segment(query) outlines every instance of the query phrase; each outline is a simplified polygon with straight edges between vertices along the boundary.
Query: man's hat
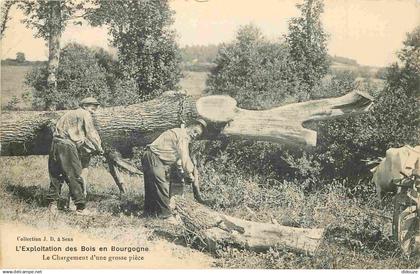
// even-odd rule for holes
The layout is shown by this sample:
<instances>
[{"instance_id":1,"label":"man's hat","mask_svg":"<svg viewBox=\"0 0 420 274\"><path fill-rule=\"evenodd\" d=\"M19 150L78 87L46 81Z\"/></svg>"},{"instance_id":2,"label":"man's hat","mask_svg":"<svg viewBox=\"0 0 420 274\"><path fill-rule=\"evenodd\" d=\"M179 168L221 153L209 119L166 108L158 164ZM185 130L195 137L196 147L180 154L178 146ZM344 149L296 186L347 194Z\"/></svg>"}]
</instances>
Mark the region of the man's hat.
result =
<instances>
[{"instance_id":1,"label":"man's hat","mask_svg":"<svg viewBox=\"0 0 420 274\"><path fill-rule=\"evenodd\" d=\"M100 105L100 104L95 98L91 97L87 97L80 101L79 105L81 106L84 105Z\"/></svg>"},{"instance_id":2,"label":"man's hat","mask_svg":"<svg viewBox=\"0 0 420 274\"><path fill-rule=\"evenodd\" d=\"M200 119L197 119L193 122L196 124L200 124L203 128L204 130L207 126L207 122L205 120L198 118Z\"/></svg>"}]
</instances>

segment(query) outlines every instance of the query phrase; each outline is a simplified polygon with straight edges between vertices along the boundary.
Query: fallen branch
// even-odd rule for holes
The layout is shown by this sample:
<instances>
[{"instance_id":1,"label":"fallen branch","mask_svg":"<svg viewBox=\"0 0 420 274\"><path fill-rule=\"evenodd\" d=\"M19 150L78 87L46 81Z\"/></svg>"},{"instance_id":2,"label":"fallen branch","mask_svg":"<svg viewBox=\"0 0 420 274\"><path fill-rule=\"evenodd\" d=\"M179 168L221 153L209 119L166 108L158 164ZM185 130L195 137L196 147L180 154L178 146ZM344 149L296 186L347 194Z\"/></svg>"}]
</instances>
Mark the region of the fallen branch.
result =
<instances>
[{"instance_id":1,"label":"fallen branch","mask_svg":"<svg viewBox=\"0 0 420 274\"><path fill-rule=\"evenodd\" d=\"M299 228L284 226L277 224L253 222L225 215L217 212L192 200L175 195L175 211L180 217L187 229L206 242L208 249L212 251L216 250L221 246L229 245L233 246L237 246L258 252L267 250L274 247L283 246L292 250L313 255L317 249L323 237L324 229L319 229Z\"/></svg>"}]
</instances>

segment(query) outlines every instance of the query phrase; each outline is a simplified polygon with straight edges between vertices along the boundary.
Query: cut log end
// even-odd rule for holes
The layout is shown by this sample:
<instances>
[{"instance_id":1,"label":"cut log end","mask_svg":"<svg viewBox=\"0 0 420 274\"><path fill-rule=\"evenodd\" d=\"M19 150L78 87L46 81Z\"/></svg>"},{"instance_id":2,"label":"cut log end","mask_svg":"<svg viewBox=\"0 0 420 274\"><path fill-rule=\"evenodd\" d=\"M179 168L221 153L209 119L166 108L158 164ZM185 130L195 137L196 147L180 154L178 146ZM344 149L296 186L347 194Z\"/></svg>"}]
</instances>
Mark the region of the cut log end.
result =
<instances>
[{"instance_id":1,"label":"cut log end","mask_svg":"<svg viewBox=\"0 0 420 274\"><path fill-rule=\"evenodd\" d=\"M236 106L237 104L236 100L229 96L223 95L213 95L211 96L207 96L199 98L196 103L197 113L205 119L211 122L218 123L226 123L232 120L236 114L237 110Z\"/></svg>"}]
</instances>

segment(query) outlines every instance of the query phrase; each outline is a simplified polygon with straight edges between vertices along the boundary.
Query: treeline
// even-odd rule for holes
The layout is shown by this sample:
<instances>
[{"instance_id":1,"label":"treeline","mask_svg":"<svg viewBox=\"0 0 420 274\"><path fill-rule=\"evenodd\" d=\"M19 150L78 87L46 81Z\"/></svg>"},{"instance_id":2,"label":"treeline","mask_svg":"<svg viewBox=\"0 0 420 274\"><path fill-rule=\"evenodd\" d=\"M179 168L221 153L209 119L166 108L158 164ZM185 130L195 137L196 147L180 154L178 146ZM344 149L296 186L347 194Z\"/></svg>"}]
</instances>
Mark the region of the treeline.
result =
<instances>
[{"instance_id":1,"label":"treeline","mask_svg":"<svg viewBox=\"0 0 420 274\"><path fill-rule=\"evenodd\" d=\"M356 60L349 58L339 56L333 55L335 56L329 56L329 60L330 58L331 62L335 62L350 65L355 66L359 66L359 65Z\"/></svg>"},{"instance_id":2,"label":"treeline","mask_svg":"<svg viewBox=\"0 0 420 274\"><path fill-rule=\"evenodd\" d=\"M216 57L219 50L225 44L219 44L215 45L211 44L212 45L194 45L181 48L182 64L182 69L185 70L192 71L209 72L215 67ZM386 69L384 68L380 68L360 65L356 60L350 58L334 55L335 56L328 55L328 59L331 65L329 69L330 70L329 74L339 73L343 71L351 71L356 77L369 78L378 78L384 80Z\"/></svg>"},{"instance_id":3,"label":"treeline","mask_svg":"<svg viewBox=\"0 0 420 274\"><path fill-rule=\"evenodd\" d=\"M21 61L14 59L6 58L8 59L2 60L1 61L1 65L4 66L38 66L45 65L46 63L46 61L29 61L27 60Z\"/></svg>"}]
</instances>

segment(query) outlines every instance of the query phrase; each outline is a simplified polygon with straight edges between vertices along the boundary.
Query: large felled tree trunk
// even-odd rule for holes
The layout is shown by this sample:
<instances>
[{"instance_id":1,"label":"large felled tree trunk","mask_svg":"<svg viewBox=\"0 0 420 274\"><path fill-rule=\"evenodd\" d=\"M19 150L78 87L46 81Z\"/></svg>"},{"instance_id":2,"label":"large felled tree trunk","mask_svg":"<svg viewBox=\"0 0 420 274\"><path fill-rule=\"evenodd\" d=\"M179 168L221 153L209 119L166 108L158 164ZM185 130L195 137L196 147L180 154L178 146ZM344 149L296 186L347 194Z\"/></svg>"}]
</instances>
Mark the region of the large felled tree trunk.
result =
<instances>
[{"instance_id":1,"label":"large felled tree trunk","mask_svg":"<svg viewBox=\"0 0 420 274\"><path fill-rule=\"evenodd\" d=\"M18 3L20 1L16 0L2 0L0 4L0 39L2 39L4 35L4 33L6 29L7 23L10 19L9 14L10 10L14 4Z\"/></svg>"},{"instance_id":2,"label":"large felled tree trunk","mask_svg":"<svg viewBox=\"0 0 420 274\"><path fill-rule=\"evenodd\" d=\"M134 146L150 143L159 134L165 130L175 127L198 117L206 119L209 123L207 137L215 137L219 135L277 142L285 142L301 145L316 145L316 132L303 128L303 123L312 120L325 119L367 111L372 102L370 97L361 93L354 92L342 97L298 103L262 111L253 111L237 108L235 100L227 96L207 96L196 100L184 94L175 92L168 92L157 99L135 105L106 108L95 114L95 122L106 150L116 149L120 151L128 150ZM218 213L193 201L175 197L176 209L186 227L205 241L208 248L213 249L225 244L238 246L257 251L265 250L280 245L299 251L311 254L316 250L323 235L323 229L309 229L288 227L275 224L260 223L243 220ZM51 142L53 125L64 112L4 112L1 117L2 123L0 130L1 155L16 155L47 154ZM199 190L196 185L193 185L194 193L197 200L201 200ZM120 160L109 153L111 167ZM122 192L122 184L117 177L116 182Z\"/></svg>"},{"instance_id":3,"label":"large felled tree trunk","mask_svg":"<svg viewBox=\"0 0 420 274\"><path fill-rule=\"evenodd\" d=\"M329 119L340 116L359 113L367 110L372 103L372 99L367 95L357 92L353 92L341 97L311 101L287 105L263 111L256 111L246 110L236 107L236 101L228 96L206 96L196 100L182 93L168 92L159 98L139 104L101 109L95 115L95 122L104 144L105 148L114 148L124 153L128 153L133 146L141 146L149 143L163 131L171 128L178 127L184 122L188 122L200 116L209 122L207 137L215 138L220 135L232 137L256 140L314 146L316 142L316 132L302 127L304 122L314 120ZM2 112L0 133L1 147L1 155L6 156L29 155L42 155L48 153L52 137L51 129L57 119L65 112L61 111L20 111L16 112Z\"/></svg>"}]
</instances>

